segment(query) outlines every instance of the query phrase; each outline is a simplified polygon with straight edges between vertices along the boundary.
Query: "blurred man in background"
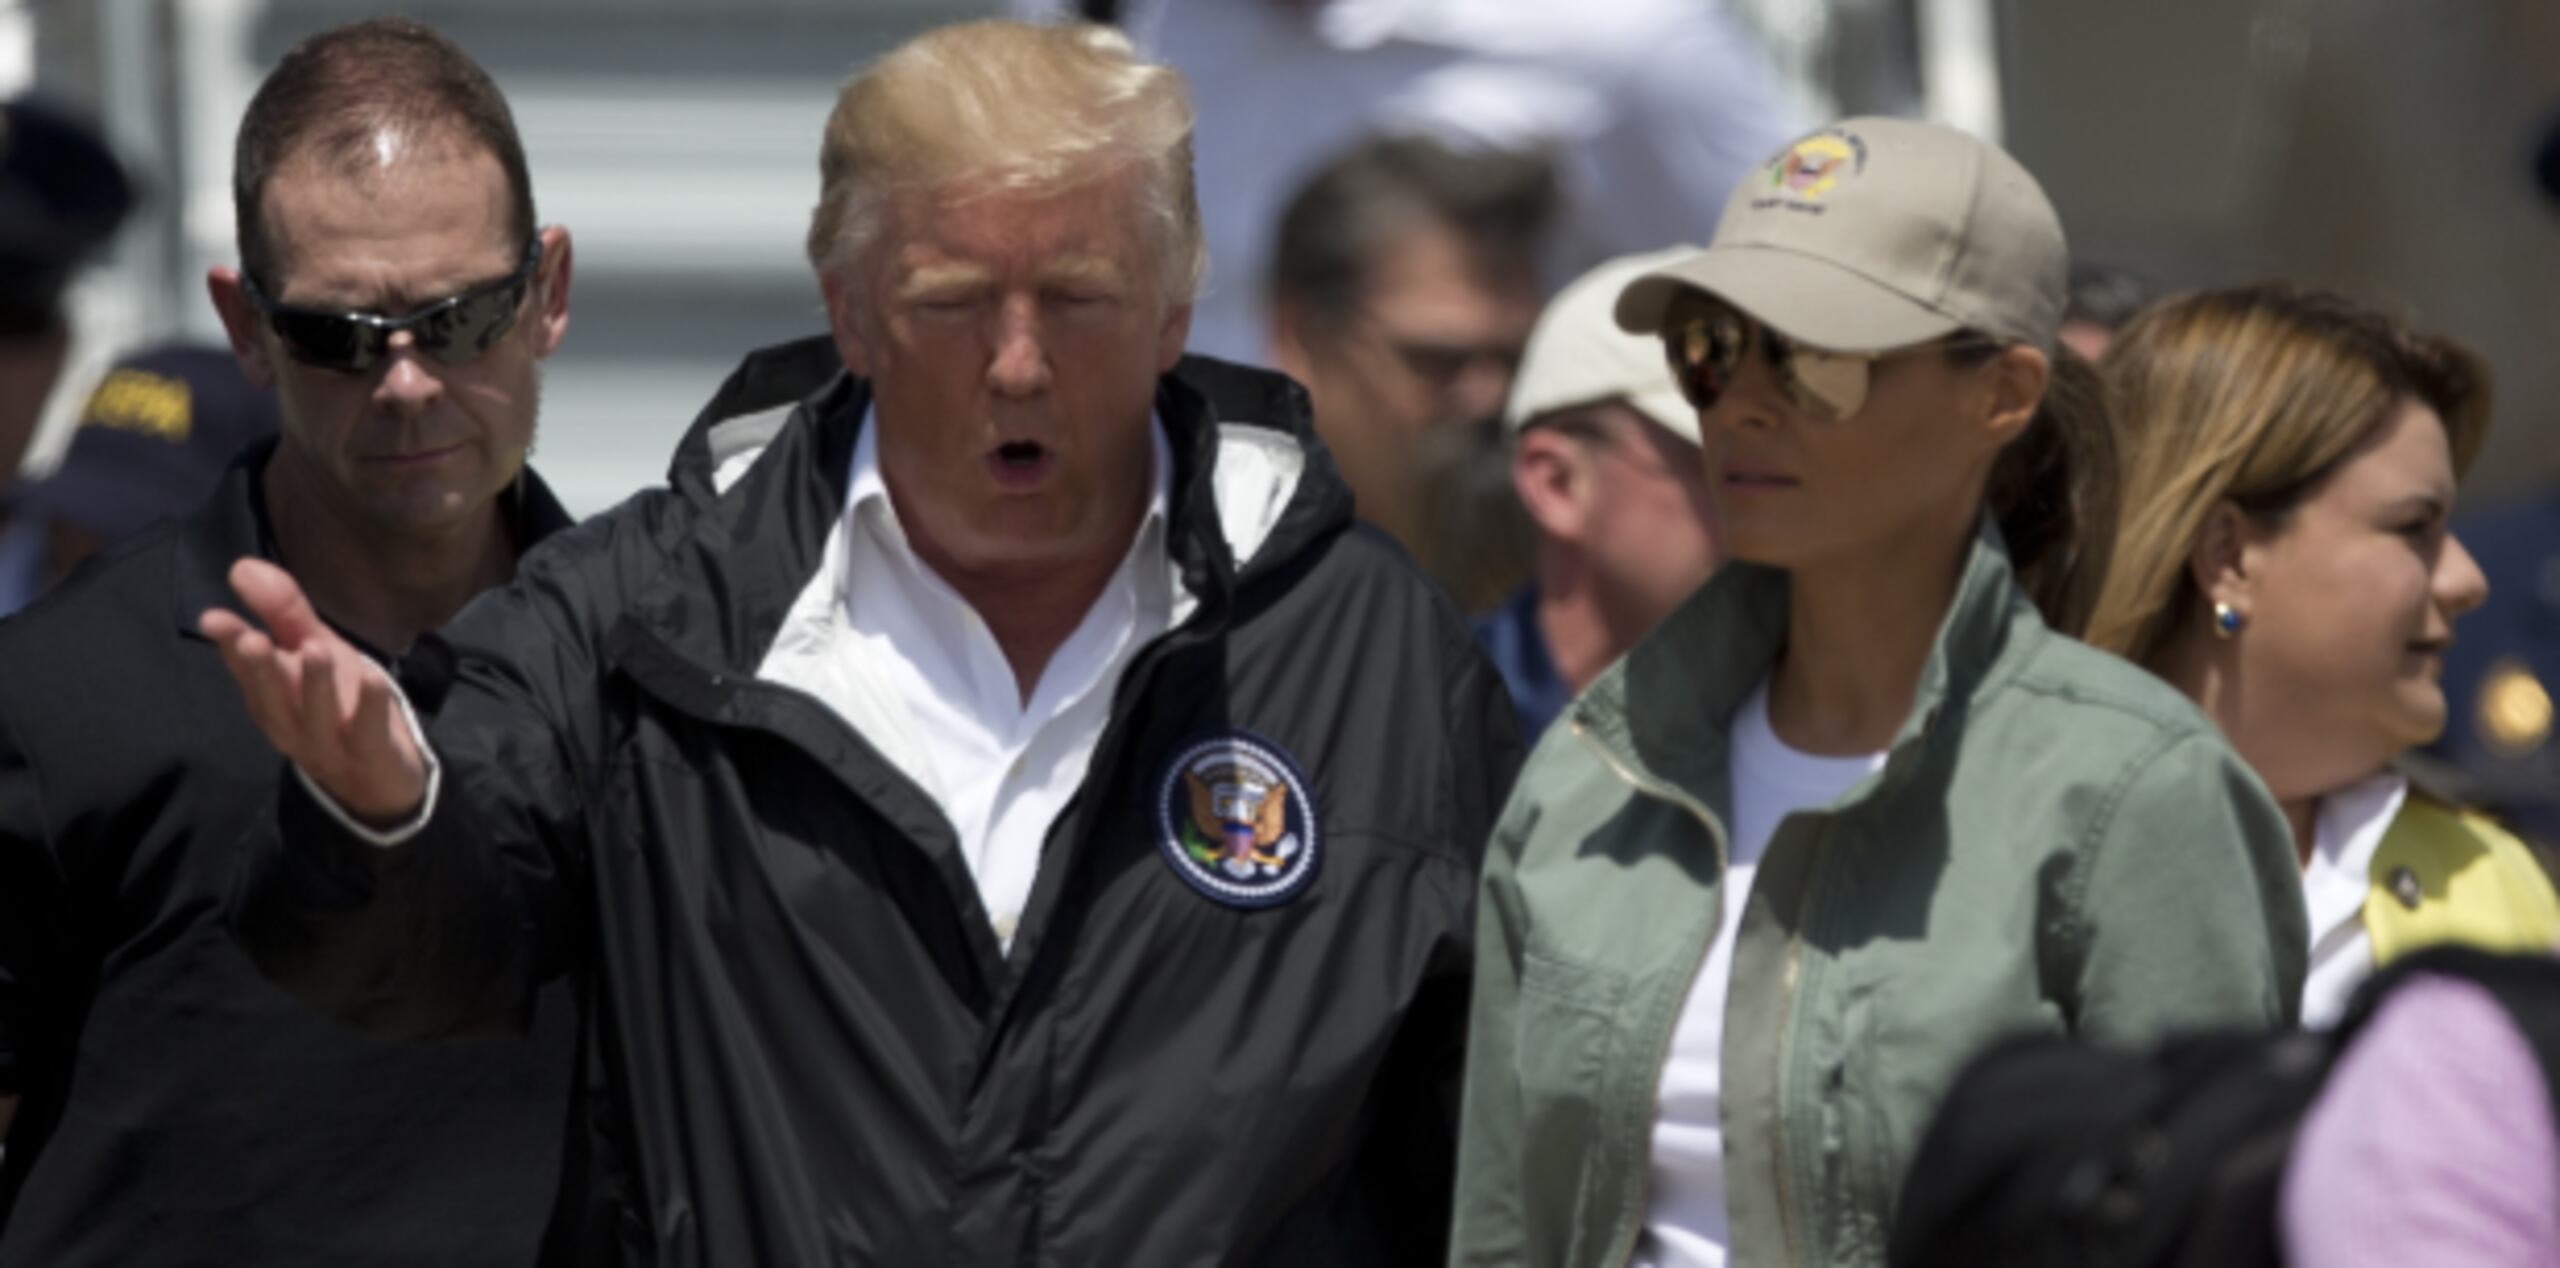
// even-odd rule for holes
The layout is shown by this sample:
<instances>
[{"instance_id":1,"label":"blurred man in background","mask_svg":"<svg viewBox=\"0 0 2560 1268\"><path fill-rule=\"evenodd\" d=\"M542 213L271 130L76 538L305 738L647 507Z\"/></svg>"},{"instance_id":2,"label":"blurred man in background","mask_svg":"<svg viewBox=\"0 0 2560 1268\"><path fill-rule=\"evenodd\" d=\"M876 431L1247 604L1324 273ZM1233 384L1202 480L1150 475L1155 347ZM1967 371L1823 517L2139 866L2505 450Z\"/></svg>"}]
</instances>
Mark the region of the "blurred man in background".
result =
<instances>
[{"instance_id":1,"label":"blurred man in background","mask_svg":"<svg viewBox=\"0 0 2560 1268\"><path fill-rule=\"evenodd\" d=\"M1714 222L1735 182L1803 128L1759 42L1719 0L1558 0L1009 0L1019 15L1117 21L1144 50L1181 70L1193 85L1200 121L1197 164L1213 274L1194 321L1196 350L1246 360L1263 353L1252 284L1267 273L1277 222L1288 199L1328 158L1373 132L1437 138L1464 149L1546 150L1558 157L1563 198L1556 248L1540 261L1548 285L1607 256L1656 247Z\"/></svg>"},{"instance_id":2,"label":"blurred man in background","mask_svg":"<svg viewBox=\"0 0 2560 1268\"><path fill-rule=\"evenodd\" d=\"M1542 297L1537 262L1554 222L1557 194L1552 165L1539 154L1459 151L1425 138L1373 138L1340 155L1297 192L1280 221L1269 286L1272 363L1309 388L1317 428L1351 488L1357 513L1423 556L1427 524L1419 510L1418 459L1427 432L1494 418L1506 398Z\"/></svg>"},{"instance_id":3,"label":"blurred man in background","mask_svg":"<svg viewBox=\"0 0 2560 1268\"><path fill-rule=\"evenodd\" d=\"M289 569L333 627L383 660L514 572L518 555L568 520L524 463L537 413L537 366L566 334L571 259L565 230L537 228L522 147L505 101L480 67L438 34L405 20L381 19L319 34L286 53L251 101L238 133L233 186L241 263L207 279L242 374L277 394L282 432L243 453L200 509L129 539L0 629L0 1072L23 1099L0 1170L0 1266L519 1264L535 1259L560 1173L573 1038L565 989L526 1003L517 1020L534 1032L423 1048L379 1043L340 1027L266 983L224 928L224 896L271 816L286 767L256 730L197 615L228 598L224 572L245 555ZM103 405L157 429L175 420L167 376L128 379Z\"/></svg>"},{"instance_id":4,"label":"blurred man in background","mask_svg":"<svg viewBox=\"0 0 2560 1268\"><path fill-rule=\"evenodd\" d=\"M55 470L0 497L8 519L0 529L0 615L15 611L64 578L85 558L169 516L192 510L214 491L234 457L250 444L275 432L278 423L272 394L248 382L228 349L171 343L127 358L111 369L89 396L68 454Z\"/></svg>"},{"instance_id":5,"label":"blurred man in background","mask_svg":"<svg viewBox=\"0 0 2560 1268\"><path fill-rule=\"evenodd\" d=\"M78 267L107 242L132 208L132 191L122 168L88 127L40 101L21 98L0 104L0 485L16 474L68 353L70 338L62 306L64 294Z\"/></svg>"},{"instance_id":6,"label":"blurred man in background","mask_svg":"<svg viewBox=\"0 0 2560 1268\"><path fill-rule=\"evenodd\" d=\"M1538 534L1536 578L1476 628L1510 689L1524 738L1532 741L1581 689L1645 635L1711 574L1717 558L1708 480L1701 456L1697 416L1672 379L1658 340L1622 332L1614 318L1615 297L1635 278L1696 249L1687 247L1610 261L1561 291L1537 323L1502 420L1512 436L1511 480Z\"/></svg>"}]
</instances>

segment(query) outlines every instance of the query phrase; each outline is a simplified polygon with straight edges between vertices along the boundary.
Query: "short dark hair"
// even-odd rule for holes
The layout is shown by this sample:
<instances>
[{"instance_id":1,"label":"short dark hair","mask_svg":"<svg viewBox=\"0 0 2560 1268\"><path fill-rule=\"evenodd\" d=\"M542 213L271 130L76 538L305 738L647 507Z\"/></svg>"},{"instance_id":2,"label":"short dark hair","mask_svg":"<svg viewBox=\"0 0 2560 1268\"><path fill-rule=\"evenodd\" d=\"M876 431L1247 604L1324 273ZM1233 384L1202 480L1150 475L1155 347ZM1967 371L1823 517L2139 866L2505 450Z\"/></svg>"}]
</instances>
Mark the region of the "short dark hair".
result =
<instances>
[{"instance_id":1,"label":"short dark hair","mask_svg":"<svg viewBox=\"0 0 2560 1268\"><path fill-rule=\"evenodd\" d=\"M1543 240L1562 200L1554 163L1542 150L1458 149L1424 136L1376 136L1353 145L1320 168L1300 187L1280 217L1268 286L1270 298L1303 307L1319 318L1345 317L1362 302L1380 250L1388 238L1416 223L1443 224L1464 239L1482 259L1536 272Z\"/></svg>"},{"instance_id":2,"label":"short dark hair","mask_svg":"<svg viewBox=\"0 0 2560 1268\"><path fill-rule=\"evenodd\" d=\"M300 42L285 53L250 101L236 141L233 180L238 247L244 273L273 291L277 248L263 219L262 199L275 170L303 153L334 164L356 164L370 154L374 135L386 127L472 142L497 159L509 182L511 234L519 244L532 238L536 222L527 162L509 105L487 73L450 40L423 24L405 18L382 17L333 28Z\"/></svg>"},{"instance_id":3,"label":"short dark hair","mask_svg":"<svg viewBox=\"0 0 2560 1268\"><path fill-rule=\"evenodd\" d=\"M2080 261L2070 265L2063 321L2095 325L2111 333L2117 331L2154 302L2157 293L2151 283L2138 274L2103 263Z\"/></svg>"}]
</instances>

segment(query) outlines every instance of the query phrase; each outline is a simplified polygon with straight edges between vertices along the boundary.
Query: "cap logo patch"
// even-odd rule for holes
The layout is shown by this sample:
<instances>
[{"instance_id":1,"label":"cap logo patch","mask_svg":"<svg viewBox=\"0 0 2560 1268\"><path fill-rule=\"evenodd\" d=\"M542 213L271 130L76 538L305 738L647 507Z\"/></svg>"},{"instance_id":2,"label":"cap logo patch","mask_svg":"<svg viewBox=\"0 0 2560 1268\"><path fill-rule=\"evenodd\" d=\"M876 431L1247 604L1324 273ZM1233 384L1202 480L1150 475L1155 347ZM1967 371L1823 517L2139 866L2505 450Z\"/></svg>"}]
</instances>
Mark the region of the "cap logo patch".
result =
<instances>
[{"instance_id":1,"label":"cap logo patch","mask_svg":"<svg viewBox=\"0 0 2560 1268\"><path fill-rule=\"evenodd\" d=\"M1232 908L1255 909L1276 906L1298 897L1312 881L1319 863L1319 834L1307 780L1294 762L1276 746L1244 731L1230 731L1186 744L1168 764L1158 789L1160 849L1175 872L1204 896Z\"/></svg>"},{"instance_id":2,"label":"cap logo patch","mask_svg":"<svg viewBox=\"0 0 2560 1268\"><path fill-rule=\"evenodd\" d=\"M1782 205L1818 213L1823 210L1819 201L1844 178L1862 174L1868 153L1862 140L1845 132L1828 130L1803 138L1776 157L1768 166L1767 195L1752 202L1754 209Z\"/></svg>"},{"instance_id":3,"label":"cap logo patch","mask_svg":"<svg viewBox=\"0 0 2560 1268\"><path fill-rule=\"evenodd\" d=\"M191 429L191 390L186 381L130 367L116 370L102 381L87 403L82 425L106 426L157 436L173 443L184 443Z\"/></svg>"}]
</instances>

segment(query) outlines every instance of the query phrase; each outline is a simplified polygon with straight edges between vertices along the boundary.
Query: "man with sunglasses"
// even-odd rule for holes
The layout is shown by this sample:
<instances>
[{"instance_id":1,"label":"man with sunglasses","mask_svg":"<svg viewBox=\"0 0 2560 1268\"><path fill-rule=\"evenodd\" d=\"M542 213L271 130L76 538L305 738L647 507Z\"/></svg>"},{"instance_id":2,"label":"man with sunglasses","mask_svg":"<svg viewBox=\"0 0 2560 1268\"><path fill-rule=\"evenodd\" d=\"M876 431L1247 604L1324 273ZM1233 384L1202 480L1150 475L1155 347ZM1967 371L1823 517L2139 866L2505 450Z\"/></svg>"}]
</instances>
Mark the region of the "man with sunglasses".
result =
<instances>
[{"instance_id":1,"label":"man with sunglasses","mask_svg":"<svg viewBox=\"0 0 2560 1268\"><path fill-rule=\"evenodd\" d=\"M242 610L206 613L266 732L308 779L282 781L281 826L235 894L235 932L275 978L369 1031L430 1037L509 1021L536 980L566 973L586 990L584 1220L600 1259L673 1265L1431 1265L1444 1255L1475 869L1518 752L1498 681L1455 612L1378 534L1359 530L1296 387L1274 374L1182 355L1203 264L1186 87L1107 30L982 21L925 33L848 83L825 130L808 245L831 336L752 355L684 442L673 477L536 554L522 577L422 645L395 684L342 649L282 575L254 560L233 570Z\"/></svg>"},{"instance_id":2,"label":"man with sunglasses","mask_svg":"<svg viewBox=\"0 0 2560 1268\"><path fill-rule=\"evenodd\" d=\"M24 1099L0 1173L0 1265L525 1263L535 1258L558 1180L574 1025L565 990L527 998L531 1033L421 1046L382 1043L341 1027L266 982L225 929L224 901L250 844L270 830L283 763L256 730L197 615L228 598L225 573L242 556L286 568L350 645L387 660L514 571L518 555L568 520L524 462L536 414L536 367L566 332L571 250L564 230L536 227L522 148L504 100L482 70L440 35L407 21L377 20L317 35L284 55L247 108L234 162L241 267L214 269L209 286L242 370L277 395L283 434L244 451L207 505L114 548L31 612L0 627L0 1015Z\"/></svg>"}]
</instances>

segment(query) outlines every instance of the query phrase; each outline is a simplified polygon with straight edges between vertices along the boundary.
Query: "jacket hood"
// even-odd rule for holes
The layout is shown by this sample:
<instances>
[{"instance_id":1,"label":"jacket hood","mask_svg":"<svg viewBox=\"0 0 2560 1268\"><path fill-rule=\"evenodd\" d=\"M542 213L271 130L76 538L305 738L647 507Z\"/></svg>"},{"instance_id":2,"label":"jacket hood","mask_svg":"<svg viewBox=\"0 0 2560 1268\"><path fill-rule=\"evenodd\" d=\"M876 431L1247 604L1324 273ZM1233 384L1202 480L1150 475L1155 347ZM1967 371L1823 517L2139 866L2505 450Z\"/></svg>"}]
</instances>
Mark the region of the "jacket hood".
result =
<instances>
[{"instance_id":1,"label":"jacket hood","mask_svg":"<svg viewBox=\"0 0 2560 1268\"><path fill-rule=\"evenodd\" d=\"M1281 566L1350 524L1352 495L1314 429L1304 389L1280 373L1189 354L1158 385L1156 408L1175 456L1171 517L1173 549L1187 588L1197 597ZM794 427L828 433L806 451L827 457L852 453L851 435L861 426L870 404L869 384L845 371L832 341L823 334L750 352L699 413L671 459L668 483L684 500L707 507L717 503ZM841 507L845 471L813 472L836 489Z\"/></svg>"}]
</instances>

